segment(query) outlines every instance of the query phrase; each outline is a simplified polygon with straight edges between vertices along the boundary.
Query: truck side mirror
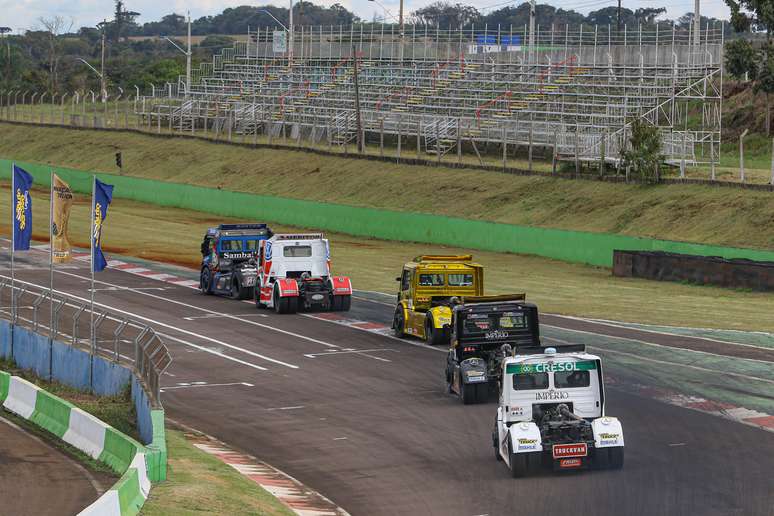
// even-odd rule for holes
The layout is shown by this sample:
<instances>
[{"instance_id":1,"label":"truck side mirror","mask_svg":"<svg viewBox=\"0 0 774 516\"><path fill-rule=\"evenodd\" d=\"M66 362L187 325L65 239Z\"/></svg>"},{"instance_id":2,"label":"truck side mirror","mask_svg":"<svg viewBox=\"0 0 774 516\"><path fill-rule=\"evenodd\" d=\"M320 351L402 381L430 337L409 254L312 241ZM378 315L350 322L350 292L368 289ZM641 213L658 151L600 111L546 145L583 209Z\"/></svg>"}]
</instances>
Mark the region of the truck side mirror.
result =
<instances>
[{"instance_id":1,"label":"truck side mirror","mask_svg":"<svg viewBox=\"0 0 774 516\"><path fill-rule=\"evenodd\" d=\"M399 282L401 281L401 277L397 277L394 279L398 282Z\"/></svg>"},{"instance_id":2,"label":"truck side mirror","mask_svg":"<svg viewBox=\"0 0 774 516\"><path fill-rule=\"evenodd\" d=\"M206 256L209 252L207 241L203 241L200 247L200 251L203 256Z\"/></svg>"}]
</instances>

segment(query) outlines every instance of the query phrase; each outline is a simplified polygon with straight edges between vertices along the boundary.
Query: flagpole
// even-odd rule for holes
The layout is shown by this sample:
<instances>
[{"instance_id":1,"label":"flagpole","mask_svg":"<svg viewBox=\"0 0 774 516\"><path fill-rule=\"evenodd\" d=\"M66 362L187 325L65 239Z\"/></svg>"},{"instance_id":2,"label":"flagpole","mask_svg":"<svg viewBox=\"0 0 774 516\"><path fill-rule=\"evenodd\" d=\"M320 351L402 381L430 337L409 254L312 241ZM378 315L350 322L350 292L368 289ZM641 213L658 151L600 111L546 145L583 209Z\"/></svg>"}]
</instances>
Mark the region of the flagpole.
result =
<instances>
[{"instance_id":1,"label":"flagpole","mask_svg":"<svg viewBox=\"0 0 774 516\"><path fill-rule=\"evenodd\" d=\"M90 233L91 267L91 293L90 302L91 306L90 313L91 343L91 352L94 353L96 349L96 338L94 326L94 301L95 275L94 271L95 259L94 238L95 226L95 213L96 191L96 175L93 175L92 190L91 229Z\"/></svg>"},{"instance_id":2,"label":"flagpole","mask_svg":"<svg viewBox=\"0 0 774 516\"><path fill-rule=\"evenodd\" d=\"M49 261L50 299L50 321L49 323L51 337L52 341L55 337L54 330L54 302L53 295L54 291L53 286L54 286L53 249L53 216L54 194L54 179L53 168L50 171L50 206L49 229L49 244L50 249L49 256L50 260Z\"/></svg>"},{"instance_id":3,"label":"flagpole","mask_svg":"<svg viewBox=\"0 0 774 516\"><path fill-rule=\"evenodd\" d=\"M11 319L12 323L15 322L15 269L14 265L15 259L15 218L14 214L16 202L15 195L15 162L12 166L12 177L11 194L12 198L11 209L11 226L10 224L11 232Z\"/></svg>"}]
</instances>

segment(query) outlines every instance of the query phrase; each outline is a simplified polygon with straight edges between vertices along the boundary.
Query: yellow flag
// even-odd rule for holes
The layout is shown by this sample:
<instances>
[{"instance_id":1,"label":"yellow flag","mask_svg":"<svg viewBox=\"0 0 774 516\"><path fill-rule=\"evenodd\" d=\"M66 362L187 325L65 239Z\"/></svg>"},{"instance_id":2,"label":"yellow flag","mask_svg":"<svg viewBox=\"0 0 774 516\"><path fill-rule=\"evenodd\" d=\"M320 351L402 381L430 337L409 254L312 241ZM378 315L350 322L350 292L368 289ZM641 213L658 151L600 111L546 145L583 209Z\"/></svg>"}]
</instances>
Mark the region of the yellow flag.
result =
<instances>
[{"instance_id":1,"label":"yellow flag","mask_svg":"<svg viewBox=\"0 0 774 516\"><path fill-rule=\"evenodd\" d=\"M73 202L73 194L68 184L63 181L56 175L53 176L53 222L52 226L53 244L53 263L64 263L72 260L71 245L68 235L68 223L70 214L70 210Z\"/></svg>"}]
</instances>

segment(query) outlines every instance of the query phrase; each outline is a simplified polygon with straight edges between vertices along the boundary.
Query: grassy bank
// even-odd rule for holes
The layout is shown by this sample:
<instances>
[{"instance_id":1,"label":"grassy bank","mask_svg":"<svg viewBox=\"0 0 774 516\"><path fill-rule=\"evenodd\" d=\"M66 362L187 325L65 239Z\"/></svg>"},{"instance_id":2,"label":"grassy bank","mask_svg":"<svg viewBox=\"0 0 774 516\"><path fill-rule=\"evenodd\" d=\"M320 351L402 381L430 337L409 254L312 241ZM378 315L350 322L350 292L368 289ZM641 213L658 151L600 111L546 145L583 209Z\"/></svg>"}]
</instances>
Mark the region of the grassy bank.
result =
<instances>
[{"instance_id":1,"label":"grassy bank","mask_svg":"<svg viewBox=\"0 0 774 516\"><path fill-rule=\"evenodd\" d=\"M536 177L526 177L476 170L424 167L317 155L302 151L244 148L182 138L167 139L144 135L0 124L0 156L93 170L115 172L114 153L119 150L124 154L125 173L137 176L242 191L352 205L431 213L516 224L631 235L742 247L774 248L774 197L772 193L700 186L663 186L651 187Z\"/></svg>"},{"instance_id":2,"label":"grassy bank","mask_svg":"<svg viewBox=\"0 0 774 516\"><path fill-rule=\"evenodd\" d=\"M166 482L154 485L150 496L140 514L151 515L223 514L244 515L288 515L292 514L284 505L258 485L217 459L197 449L182 431L167 429L168 477ZM139 440L134 406L128 389L120 395L107 397L96 396L60 383L42 380L28 371L19 369L13 362L0 359L0 369L29 381L91 414L125 434ZM5 416L28 431L45 439L74 458L86 465L109 486L117 477L109 467L95 460L28 421L6 412Z\"/></svg>"},{"instance_id":3,"label":"grassy bank","mask_svg":"<svg viewBox=\"0 0 774 516\"><path fill-rule=\"evenodd\" d=\"M656 324L729 329L774 331L774 296L769 294L628 278L614 278L608 269L587 266L534 257L359 238L330 233L334 273L351 275L356 288L391 293L395 292L395 278L404 262L422 253L472 253L486 268L486 288L490 293L524 292L546 312ZM103 235L103 246L110 252L180 264L197 271L200 262L199 245L207 227L222 222L236 222L200 212L165 208L117 199L110 208ZM86 247L89 221L88 200L78 195L70 220L70 235L76 245ZM47 240L48 192L35 191L33 197L33 233L41 240ZM8 219L7 205L0 203L0 222ZM273 224L275 231L293 229ZM7 236L9 227L0 223L0 228ZM0 190L0 196L8 195L7 186Z\"/></svg>"},{"instance_id":4,"label":"grassy bank","mask_svg":"<svg viewBox=\"0 0 774 516\"><path fill-rule=\"evenodd\" d=\"M289 516L294 514L275 498L258 485L218 459L196 448L188 439L188 435L179 430L167 430L167 440L169 457L167 481L154 487L140 514L147 516L214 514L225 514L237 516L248 515L278 515Z\"/></svg>"}]
</instances>

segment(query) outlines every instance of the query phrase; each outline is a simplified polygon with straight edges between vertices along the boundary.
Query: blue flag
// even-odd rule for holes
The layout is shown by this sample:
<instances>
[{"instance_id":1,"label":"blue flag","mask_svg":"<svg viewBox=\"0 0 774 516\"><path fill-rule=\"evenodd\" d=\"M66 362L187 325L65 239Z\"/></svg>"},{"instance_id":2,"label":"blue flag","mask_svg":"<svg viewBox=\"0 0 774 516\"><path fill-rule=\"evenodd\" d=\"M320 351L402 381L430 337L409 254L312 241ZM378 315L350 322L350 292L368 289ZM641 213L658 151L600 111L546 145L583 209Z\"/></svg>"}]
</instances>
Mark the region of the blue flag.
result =
<instances>
[{"instance_id":1,"label":"blue flag","mask_svg":"<svg viewBox=\"0 0 774 516\"><path fill-rule=\"evenodd\" d=\"M12 192L13 198L12 207L14 223L13 228L13 238L14 250L29 250L32 233L32 203L30 194L33 178L29 173L13 164L13 171Z\"/></svg>"},{"instance_id":2,"label":"blue flag","mask_svg":"<svg viewBox=\"0 0 774 516\"><path fill-rule=\"evenodd\" d=\"M102 252L101 245L101 241L102 227L107 215L108 208L112 200L113 185L109 185L101 182L95 179L95 183L93 205L93 214L94 224L92 236L92 250L94 258L93 265L94 272L100 272L106 268L107 262Z\"/></svg>"}]
</instances>

